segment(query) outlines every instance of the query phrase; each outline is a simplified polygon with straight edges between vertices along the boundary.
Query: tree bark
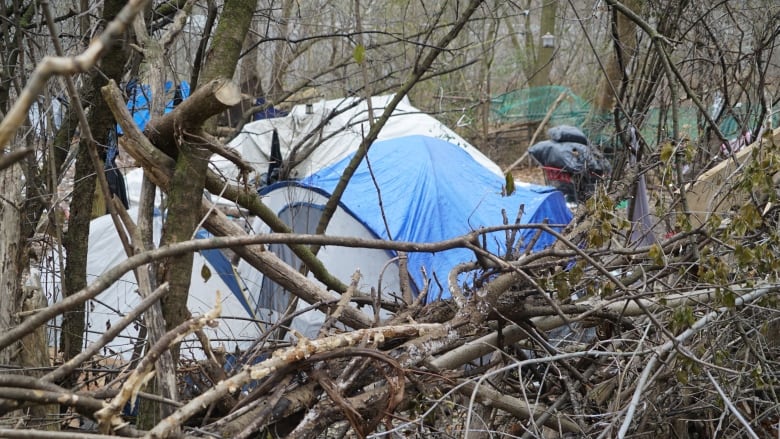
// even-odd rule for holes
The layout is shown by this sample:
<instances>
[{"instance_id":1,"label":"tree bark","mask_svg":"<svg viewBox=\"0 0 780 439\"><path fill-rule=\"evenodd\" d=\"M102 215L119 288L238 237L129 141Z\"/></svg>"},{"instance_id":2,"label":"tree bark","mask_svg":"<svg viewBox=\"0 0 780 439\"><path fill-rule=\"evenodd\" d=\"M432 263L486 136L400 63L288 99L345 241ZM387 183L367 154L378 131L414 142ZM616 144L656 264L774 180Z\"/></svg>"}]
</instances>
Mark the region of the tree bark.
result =
<instances>
[{"instance_id":1,"label":"tree bark","mask_svg":"<svg viewBox=\"0 0 780 439\"><path fill-rule=\"evenodd\" d=\"M550 85L550 75L555 49L555 47L544 47L541 38L547 33L555 35L556 12L558 1L545 1L542 7L541 18L540 35L538 41L539 45L536 60L529 81L531 87Z\"/></svg>"},{"instance_id":2,"label":"tree bark","mask_svg":"<svg viewBox=\"0 0 780 439\"><path fill-rule=\"evenodd\" d=\"M599 85L598 92L594 103L593 110L597 116L609 113L614 107L622 83L626 76L628 63L635 56L637 48L636 24L623 14L613 10L612 27L614 40L614 50L606 63L604 75ZM642 7L637 1L628 0L623 3L632 10L637 11Z\"/></svg>"},{"instance_id":3,"label":"tree bark","mask_svg":"<svg viewBox=\"0 0 780 439\"><path fill-rule=\"evenodd\" d=\"M163 229L161 245L184 241L192 239L200 219L199 205L203 195L206 173L211 150L202 145L208 141L200 125L210 117L219 113L240 100L238 89L231 81L222 79L207 82L191 97L170 113L151 122L146 131L148 137L159 149L177 157L168 198L168 214ZM166 281L170 283L172 289L162 302L162 307L167 329L173 329L190 316L186 305L191 277L193 256L191 254L163 261L158 269L158 279L160 283ZM177 146L177 139L182 141Z\"/></svg>"},{"instance_id":4,"label":"tree bark","mask_svg":"<svg viewBox=\"0 0 780 439\"><path fill-rule=\"evenodd\" d=\"M202 126L207 119L240 101L240 94L231 81L256 6L257 0L235 0L225 4L204 69L199 88L191 98L185 101L174 111L163 117L151 122L146 131L151 140L159 149L176 158L176 163L169 193L169 208L161 240L162 245L190 240L195 232L200 219L200 201L202 197L211 149L203 145L207 141ZM186 306L191 277L193 256L191 255L163 261L158 270L158 280L170 282L171 290L162 302L163 314L169 331L190 317ZM173 347L174 360L178 358L178 349Z\"/></svg>"},{"instance_id":5,"label":"tree bark","mask_svg":"<svg viewBox=\"0 0 780 439\"><path fill-rule=\"evenodd\" d=\"M0 172L0 187L3 193L0 199L0 331L6 331L19 323L17 315L21 308L21 302L18 257L21 244L20 240L21 198L22 191L21 187L22 175L20 164L16 164ZM21 344L17 342L6 348L0 350L0 365L10 365L17 362Z\"/></svg>"},{"instance_id":6,"label":"tree bark","mask_svg":"<svg viewBox=\"0 0 780 439\"><path fill-rule=\"evenodd\" d=\"M95 173L104 171L95 169L89 156L88 144L82 142L77 156L71 213L68 230L62 241L68 256L63 276L63 294L67 296L86 287L86 267L89 232L96 182ZM61 346L66 361L79 353L82 347L85 328L84 306L63 314ZM109 50L102 59L100 71L93 74L88 86L95 97L100 96L100 88L106 84L109 79L120 80L127 55L124 50ZM114 129L114 119L108 107L102 99L93 99L93 105L88 117L88 122L92 132L98 142L104 144L110 130ZM118 0L106 0L101 18L106 22L113 20L122 8L125 2Z\"/></svg>"}]
</instances>

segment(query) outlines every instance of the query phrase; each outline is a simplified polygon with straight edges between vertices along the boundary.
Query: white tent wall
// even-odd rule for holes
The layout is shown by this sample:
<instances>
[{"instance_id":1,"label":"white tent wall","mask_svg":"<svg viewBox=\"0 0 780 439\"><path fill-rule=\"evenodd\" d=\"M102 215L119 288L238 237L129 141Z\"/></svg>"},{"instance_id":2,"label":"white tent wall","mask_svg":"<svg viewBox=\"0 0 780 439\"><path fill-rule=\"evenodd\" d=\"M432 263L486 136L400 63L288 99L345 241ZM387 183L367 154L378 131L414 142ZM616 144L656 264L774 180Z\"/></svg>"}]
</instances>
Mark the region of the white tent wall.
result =
<instances>
[{"instance_id":1,"label":"white tent wall","mask_svg":"<svg viewBox=\"0 0 780 439\"><path fill-rule=\"evenodd\" d=\"M215 328L206 327L204 331L214 346L223 346L229 353L237 348L245 348L261 334L261 326L243 306L219 275L217 270L201 253L195 253L189 299L187 305L192 315L204 313L216 305L217 290L221 294L222 313ZM128 272L94 299L86 303L87 324L86 343L90 344L96 341L107 329L140 303L141 299L133 272ZM87 266L87 283L91 283L106 271L127 259L109 215L92 220L90 227L90 237ZM129 358L138 337L140 326L132 324L102 350L101 354L109 356L119 355L125 359ZM182 341L182 357L202 358L202 347L193 335ZM62 299L58 280L49 275L44 281L48 299L51 303ZM53 342L59 342L59 320L53 326L48 338ZM162 222L158 216L154 218L155 242L159 241ZM212 275L204 280L201 272L205 265ZM135 220L138 213L137 209L130 209L129 213ZM269 317L267 312L257 318Z\"/></svg>"},{"instance_id":2,"label":"white tent wall","mask_svg":"<svg viewBox=\"0 0 780 439\"><path fill-rule=\"evenodd\" d=\"M234 149L261 175L267 172L271 150L272 130L278 131L282 156L287 160L293 148L301 144L308 146L320 143L306 159L296 166L291 174L292 178L302 178L338 161L356 151L363 138L370 130L367 101L356 98L343 98L312 103L312 113L307 113L305 105L294 106L288 116L255 121L245 125L240 133L228 145ZM384 140L418 134L441 139L461 147L479 163L498 175L502 175L500 168L475 147L439 121L411 105L405 97L398 105L381 131L377 140ZM238 175L235 165L223 158L214 155L212 161L218 170L227 177L235 180ZM375 118L379 117L392 99L390 95L372 97L372 106ZM321 130L317 128L330 114L347 109L332 119Z\"/></svg>"},{"instance_id":3,"label":"white tent wall","mask_svg":"<svg viewBox=\"0 0 780 439\"><path fill-rule=\"evenodd\" d=\"M358 287L359 292L368 293L373 288L382 293L383 300L392 300L400 295L398 266L392 253L384 250L330 246L323 246L317 256L325 265L331 274L348 284L354 272L359 269L361 277ZM320 193L291 184L282 186L263 197L263 202L272 210L289 221L287 206L294 200L293 205L308 207L318 210L327 202L327 197ZM242 260L236 269L245 283L248 291L252 292L256 305L268 306L271 301L275 303L278 311L285 311L278 308L285 304L287 300L279 300L283 290L279 288L271 289L269 283L263 284L264 278L262 274ZM361 239L373 239L377 238L367 228L344 209L338 207L326 231L326 235L337 236L348 236ZM315 338L326 316L321 311L309 311L294 319L290 327L308 337ZM315 228L319 218L312 213L312 209L296 210L297 218L293 221L296 225L295 232L306 233L301 227ZM254 233L268 233L270 228L258 219L252 225ZM298 312L311 305L300 299L297 306ZM373 308L365 307L367 313L373 316ZM386 318L389 314L382 312L379 317ZM309 278L316 281L310 273ZM299 216L306 215L306 219Z\"/></svg>"}]
</instances>

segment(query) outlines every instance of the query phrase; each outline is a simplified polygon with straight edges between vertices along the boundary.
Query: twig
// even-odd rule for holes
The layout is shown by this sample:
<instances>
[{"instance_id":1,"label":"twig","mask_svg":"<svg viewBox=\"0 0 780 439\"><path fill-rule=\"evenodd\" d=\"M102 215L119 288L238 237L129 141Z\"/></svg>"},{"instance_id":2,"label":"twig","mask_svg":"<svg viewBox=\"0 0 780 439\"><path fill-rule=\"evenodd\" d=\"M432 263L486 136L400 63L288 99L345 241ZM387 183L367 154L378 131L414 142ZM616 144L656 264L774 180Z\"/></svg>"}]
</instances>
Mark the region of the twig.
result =
<instances>
[{"instance_id":1,"label":"twig","mask_svg":"<svg viewBox=\"0 0 780 439\"><path fill-rule=\"evenodd\" d=\"M725 393L718 383L711 374L709 370L705 370L708 377L718 393L721 397L724 403L739 421L746 429L751 437L755 439L759 439L758 435L754 431L748 422L737 408L733 404L729 397Z\"/></svg>"},{"instance_id":2,"label":"twig","mask_svg":"<svg viewBox=\"0 0 780 439\"><path fill-rule=\"evenodd\" d=\"M549 109L545 116L535 131L530 140L528 144L528 147L532 146L540 133L551 117L556 108L566 95L568 91L563 91L565 92L561 92ZM509 172L522 162L529 154L528 149L518 159L501 172L506 175Z\"/></svg>"},{"instance_id":3,"label":"twig","mask_svg":"<svg viewBox=\"0 0 780 439\"><path fill-rule=\"evenodd\" d=\"M10 152L0 155L0 171L9 167L18 162L22 160L35 150L33 147L27 147L23 148L18 148Z\"/></svg>"},{"instance_id":4,"label":"twig","mask_svg":"<svg viewBox=\"0 0 780 439\"><path fill-rule=\"evenodd\" d=\"M160 286L140 303L118 321L113 323L109 329L97 340L76 356L41 378L42 381L55 382L73 372L76 368L93 355L102 347L110 341L132 322L138 319L143 312L159 300L160 297L167 292L170 285L166 282Z\"/></svg>"},{"instance_id":5,"label":"twig","mask_svg":"<svg viewBox=\"0 0 780 439\"><path fill-rule=\"evenodd\" d=\"M151 372L157 359L161 354L188 334L207 325L211 325L216 318L221 314L221 296L217 290L215 307L203 315L189 319L167 333L152 347L123 385L121 391L102 409L95 413L101 432L108 433L114 425L123 423L117 416L129 399L133 398L142 385L152 376Z\"/></svg>"},{"instance_id":6,"label":"twig","mask_svg":"<svg viewBox=\"0 0 780 439\"><path fill-rule=\"evenodd\" d=\"M195 398L167 418L163 420L150 431L150 437L167 437L169 433L180 426L188 419L206 406L220 398L225 394L239 388L251 380L257 380L265 377L286 365L305 359L315 354L330 351L341 347L352 346L364 340L379 342L389 339L401 337L410 337L441 332L445 326L437 324L418 324L391 326L360 330L315 340L299 339L298 345L276 351L270 359L245 369L233 376L219 383L211 389Z\"/></svg>"},{"instance_id":7,"label":"twig","mask_svg":"<svg viewBox=\"0 0 780 439\"><path fill-rule=\"evenodd\" d=\"M357 289L358 283L361 277L359 269L353 274L350 286L345 293L342 294L337 303L335 309L327 318L320 327L319 334L321 336L325 336L333 325L340 317L344 309L348 306L351 299Z\"/></svg>"},{"instance_id":8,"label":"twig","mask_svg":"<svg viewBox=\"0 0 780 439\"><path fill-rule=\"evenodd\" d=\"M107 26L105 30L99 37L92 40L85 51L74 57L44 57L36 67L26 86L21 93L12 107L0 122L0 148L4 148L15 132L22 124L27 116L27 111L33 104L51 76L56 75L71 75L87 71L93 67L115 39L121 36L135 17L145 6L150 0L130 0Z\"/></svg>"},{"instance_id":9,"label":"twig","mask_svg":"<svg viewBox=\"0 0 780 439\"><path fill-rule=\"evenodd\" d=\"M618 433L618 437L622 439L627 433L649 377L659 359L660 355L667 353L692 336L700 330L708 323L723 313L730 312L733 308L726 307L722 307L705 315L699 319L689 328L676 337L655 349L655 353L650 359L648 363L645 367L636 386L630 403L626 411L625 418ZM773 288L764 287L764 288L757 287L744 295L736 297L734 306L738 307L755 300L776 290Z\"/></svg>"}]
</instances>

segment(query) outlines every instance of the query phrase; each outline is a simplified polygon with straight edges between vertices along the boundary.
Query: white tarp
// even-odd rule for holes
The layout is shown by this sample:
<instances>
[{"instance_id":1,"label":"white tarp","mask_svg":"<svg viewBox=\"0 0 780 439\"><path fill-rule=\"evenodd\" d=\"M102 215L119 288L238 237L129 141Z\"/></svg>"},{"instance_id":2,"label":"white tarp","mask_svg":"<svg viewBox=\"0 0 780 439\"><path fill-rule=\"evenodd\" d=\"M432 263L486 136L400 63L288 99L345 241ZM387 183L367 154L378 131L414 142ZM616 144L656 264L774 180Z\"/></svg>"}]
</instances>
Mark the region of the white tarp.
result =
<instances>
[{"instance_id":1,"label":"white tarp","mask_svg":"<svg viewBox=\"0 0 780 439\"><path fill-rule=\"evenodd\" d=\"M312 104L311 115L307 113L305 105L294 106L288 116L254 121L244 126L240 134L228 144L234 149L260 174L266 173L268 168L273 130L278 130L282 156L287 161L292 150L297 146L301 149L318 145L304 161L294 168L292 178L302 178L339 161L356 151L363 138L370 131L367 102L356 97L323 101ZM379 134L377 141L413 135L421 135L441 139L461 147L479 163L498 175L502 175L500 168L476 148L436 119L414 107L405 97L399 104ZM211 159L218 170L231 179L237 178L237 168L226 159L215 156ZM378 96L371 99L375 120L380 117L393 96ZM322 127L321 122L331 114L345 109Z\"/></svg>"},{"instance_id":2,"label":"white tarp","mask_svg":"<svg viewBox=\"0 0 780 439\"><path fill-rule=\"evenodd\" d=\"M217 269L202 253L196 252L194 258L188 308L193 315L204 313L215 306L217 290L221 293L222 312L217 328L205 327L204 331L212 342L212 346L223 346L229 353L238 348L246 348L262 331L255 318L268 321L268 312L255 316L247 310L219 274L224 267ZM128 272L108 288L86 304L87 322L86 344L94 343L107 329L115 324L129 311L139 304L141 299L133 272ZM90 235L87 266L87 283L91 283L104 272L127 259L110 216L106 215L93 220L90 225ZM128 359L138 338L140 326L131 324L100 353L106 355L119 355ZM202 357L202 349L193 335L182 341L182 357ZM49 300L60 300L58 283L49 279L45 284L49 290ZM155 241L159 241L162 222L159 216L154 218L154 229ZM208 279L204 279L202 272L204 265L211 275ZM128 211L133 219L137 218L138 211L134 208ZM58 332L50 335L50 340L60 340ZM193 354L189 355L191 345Z\"/></svg>"}]
</instances>

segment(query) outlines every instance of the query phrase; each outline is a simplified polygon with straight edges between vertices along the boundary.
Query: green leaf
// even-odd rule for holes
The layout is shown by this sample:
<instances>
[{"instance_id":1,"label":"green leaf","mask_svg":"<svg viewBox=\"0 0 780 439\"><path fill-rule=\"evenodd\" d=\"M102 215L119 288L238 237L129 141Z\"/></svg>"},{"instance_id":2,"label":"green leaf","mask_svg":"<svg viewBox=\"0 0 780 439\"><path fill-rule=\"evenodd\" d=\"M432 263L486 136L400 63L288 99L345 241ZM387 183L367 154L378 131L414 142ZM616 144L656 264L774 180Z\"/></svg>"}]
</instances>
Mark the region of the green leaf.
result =
<instances>
[{"instance_id":1,"label":"green leaf","mask_svg":"<svg viewBox=\"0 0 780 439\"><path fill-rule=\"evenodd\" d=\"M679 382L684 385L688 384L689 380L688 370L680 369L676 371L676 377L678 381Z\"/></svg>"},{"instance_id":2,"label":"green leaf","mask_svg":"<svg viewBox=\"0 0 780 439\"><path fill-rule=\"evenodd\" d=\"M510 171L508 171L505 176L506 192L505 190L506 196L508 196L512 195L515 191L516 190L515 185L514 178Z\"/></svg>"},{"instance_id":3,"label":"green leaf","mask_svg":"<svg viewBox=\"0 0 780 439\"><path fill-rule=\"evenodd\" d=\"M664 264L663 252L660 246L656 243L651 246L648 252L649 259L650 257L656 265L663 266Z\"/></svg>"},{"instance_id":4,"label":"green leaf","mask_svg":"<svg viewBox=\"0 0 780 439\"><path fill-rule=\"evenodd\" d=\"M662 162L668 162L671 158L674 152L674 147L671 143L667 143L662 146L660 154L660 158Z\"/></svg>"},{"instance_id":5,"label":"green leaf","mask_svg":"<svg viewBox=\"0 0 780 439\"><path fill-rule=\"evenodd\" d=\"M353 52L353 57L357 64L361 64L364 62L365 58L365 47L360 44L355 47L355 48Z\"/></svg>"},{"instance_id":6,"label":"green leaf","mask_svg":"<svg viewBox=\"0 0 780 439\"><path fill-rule=\"evenodd\" d=\"M212 275L211 271L208 266L204 263L204 264L201 269L201 275L204 281L205 282L206 282L210 279Z\"/></svg>"}]
</instances>

